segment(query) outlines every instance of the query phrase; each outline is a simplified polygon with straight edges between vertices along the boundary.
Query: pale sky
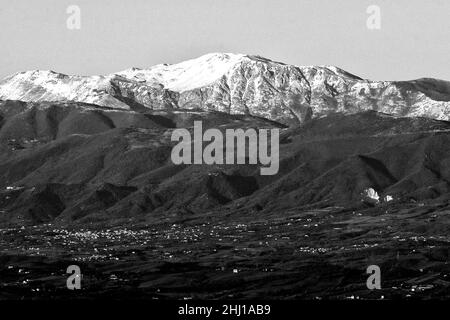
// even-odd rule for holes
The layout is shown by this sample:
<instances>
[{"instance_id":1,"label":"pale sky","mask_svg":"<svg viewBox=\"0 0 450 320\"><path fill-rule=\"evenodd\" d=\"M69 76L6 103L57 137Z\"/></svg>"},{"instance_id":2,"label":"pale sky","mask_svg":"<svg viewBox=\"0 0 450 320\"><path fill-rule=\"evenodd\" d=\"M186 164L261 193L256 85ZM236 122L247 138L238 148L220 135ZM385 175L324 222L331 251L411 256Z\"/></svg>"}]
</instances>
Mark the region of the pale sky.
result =
<instances>
[{"instance_id":1,"label":"pale sky","mask_svg":"<svg viewBox=\"0 0 450 320\"><path fill-rule=\"evenodd\" d=\"M364 78L376 80L406 80L423 77L432 77L450 80L450 0L164 0L0 0L0 79L15 72L35 69L52 70L64 73L85 75L106 74L133 67L145 68L160 63L174 63L212 52L225 52L249 54L256 54L275 60L297 65L335 65ZM81 30L69 30L66 26L67 15L66 10L69 5L78 5L81 10ZM369 5L378 5L381 10L381 30L369 30L365 24L369 14L365 12Z\"/></svg>"}]
</instances>

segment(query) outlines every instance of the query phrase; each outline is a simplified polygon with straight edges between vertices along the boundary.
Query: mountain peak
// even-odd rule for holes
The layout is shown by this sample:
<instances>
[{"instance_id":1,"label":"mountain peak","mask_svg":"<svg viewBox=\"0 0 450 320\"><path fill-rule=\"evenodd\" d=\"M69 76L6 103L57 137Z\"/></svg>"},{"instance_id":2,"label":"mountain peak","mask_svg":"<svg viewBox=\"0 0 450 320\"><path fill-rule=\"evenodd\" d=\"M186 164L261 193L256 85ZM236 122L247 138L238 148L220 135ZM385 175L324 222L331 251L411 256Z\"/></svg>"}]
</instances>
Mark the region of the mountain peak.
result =
<instances>
[{"instance_id":1,"label":"mountain peak","mask_svg":"<svg viewBox=\"0 0 450 320\"><path fill-rule=\"evenodd\" d=\"M162 64L154 66L148 69L129 69L122 71L116 74L132 79L153 83L158 82L162 84L165 88L173 91L180 92L191 90L208 85L219 79L235 65L243 59L246 55L227 53L210 53L194 59L187 60L176 64Z\"/></svg>"}]
</instances>

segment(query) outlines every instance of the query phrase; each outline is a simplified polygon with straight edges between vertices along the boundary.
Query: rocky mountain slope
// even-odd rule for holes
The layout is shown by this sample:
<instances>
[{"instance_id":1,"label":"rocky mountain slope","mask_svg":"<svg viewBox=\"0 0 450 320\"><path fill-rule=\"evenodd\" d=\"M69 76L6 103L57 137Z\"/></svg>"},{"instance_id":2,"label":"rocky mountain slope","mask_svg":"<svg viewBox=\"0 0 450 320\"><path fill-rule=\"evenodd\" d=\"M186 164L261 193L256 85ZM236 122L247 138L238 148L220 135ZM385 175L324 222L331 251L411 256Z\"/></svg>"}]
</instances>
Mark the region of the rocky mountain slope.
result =
<instances>
[{"instance_id":1,"label":"rocky mountain slope","mask_svg":"<svg viewBox=\"0 0 450 320\"><path fill-rule=\"evenodd\" d=\"M149 111L145 113L133 111L103 108L81 103L29 103L8 101L0 104L0 225L21 225L54 222L66 224L94 222L115 223L128 219L149 221L214 212L223 213L270 215L288 210L337 206L348 208L382 205L388 195L393 204L437 200L446 203L450 189L450 174L448 167L450 156L450 122L424 118L396 117L371 111L350 115L333 115L309 121L300 127L284 128L279 123L248 115L233 115L211 111ZM177 127L192 128L194 120L202 120L204 128L280 128L280 171L275 176L260 176L259 165L173 165L170 156L174 143L170 141L171 131ZM370 188L379 195L379 201L372 201L365 196Z\"/></svg>"},{"instance_id":2,"label":"rocky mountain slope","mask_svg":"<svg viewBox=\"0 0 450 320\"><path fill-rule=\"evenodd\" d=\"M366 110L373 110L399 116L419 116L442 120L448 120L450 116L450 82L433 79L422 79L411 81L373 81L365 80L332 66L295 66L273 61L257 56L215 53L172 65L157 65L148 69L133 68L105 76L71 76L49 71L30 71L18 73L0 81L0 100L19 100L27 102L76 102L94 104L104 107L138 111L155 110L195 109L220 111L232 114L248 114L265 118L287 124L293 124L332 113L338 112L350 114Z\"/></svg>"},{"instance_id":3,"label":"rocky mountain slope","mask_svg":"<svg viewBox=\"0 0 450 320\"><path fill-rule=\"evenodd\" d=\"M80 77L41 71L19 73L2 81L0 87L0 125L0 224L32 224L53 221L65 223L130 218L144 219L211 212L273 212L310 207L377 205L386 199L403 202L446 197L450 184L448 168L450 127L446 108L450 103L450 84L444 81L425 79L407 82L373 82L361 79L335 67L296 67L253 56L225 54L211 54L174 65L159 65L146 70L132 69L106 76ZM203 128L281 128L280 171L275 176L259 176L259 165L174 165L169 156L174 145L169 139L174 128L192 128L194 120L203 120ZM286 126L301 121L301 126Z\"/></svg>"}]
</instances>

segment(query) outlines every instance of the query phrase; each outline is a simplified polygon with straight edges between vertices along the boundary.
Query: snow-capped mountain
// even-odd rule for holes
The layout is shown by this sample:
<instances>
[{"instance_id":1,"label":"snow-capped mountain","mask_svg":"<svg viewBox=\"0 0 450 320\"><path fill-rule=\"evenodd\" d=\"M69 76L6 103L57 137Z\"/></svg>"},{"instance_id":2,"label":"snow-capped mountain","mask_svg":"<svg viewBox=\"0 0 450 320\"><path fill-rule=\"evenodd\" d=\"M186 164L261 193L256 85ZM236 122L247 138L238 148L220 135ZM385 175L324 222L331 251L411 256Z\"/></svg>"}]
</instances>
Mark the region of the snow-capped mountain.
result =
<instances>
[{"instance_id":1,"label":"snow-capped mountain","mask_svg":"<svg viewBox=\"0 0 450 320\"><path fill-rule=\"evenodd\" d=\"M334 112L351 113L370 109L401 116L423 116L436 119L450 120L450 82L433 79L425 79L398 82L365 80L333 66L297 66L285 64L257 56L236 54L215 53L172 65L162 64L146 69L134 68L103 76L71 76L49 71L30 71L18 73L6 78L0 82L0 100L42 101L63 102L70 101L90 103L105 107L136 110L155 109L193 109L216 110L234 114L246 113L286 123L300 122L311 117L320 117Z\"/></svg>"}]
</instances>

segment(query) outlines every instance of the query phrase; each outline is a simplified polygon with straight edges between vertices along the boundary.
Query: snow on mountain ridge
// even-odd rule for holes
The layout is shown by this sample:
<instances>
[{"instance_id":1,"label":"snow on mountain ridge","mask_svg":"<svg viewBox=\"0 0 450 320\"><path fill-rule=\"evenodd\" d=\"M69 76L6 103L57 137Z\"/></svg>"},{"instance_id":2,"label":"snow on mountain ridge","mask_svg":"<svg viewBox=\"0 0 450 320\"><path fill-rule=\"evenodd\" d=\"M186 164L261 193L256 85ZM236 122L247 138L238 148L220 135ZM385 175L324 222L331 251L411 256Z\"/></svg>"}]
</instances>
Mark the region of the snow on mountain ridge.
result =
<instances>
[{"instance_id":1,"label":"snow on mountain ridge","mask_svg":"<svg viewBox=\"0 0 450 320\"><path fill-rule=\"evenodd\" d=\"M445 82L433 79L398 82L365 80L334 66L296 66L274 61L260 56L225 53L213 53L175 64L161 64L145 69L133 68L103 76L72 76L49 71L30 71L18 73L0 82L0 99L31 101L48 101L63 102L70 101L90 103L117 109L192 109L215 110L234 114L246 113L285 123L302 122L311 117L320 117L334 112L353 113L365 110L375 110L399 116L423 116L439 119L450 120L450 86Z\"/></svg>"},{"instance_id":2,"label":"snow on mountain ridge","mask_svg":"<svg viewBox=\"0 0 450 320\"><path fill-rule=\"evenodd\" d=\"M109 78L101 76L71 76L50 71L35 70L18 73L0 83L0 98L3 99L29 101L79 101L89 103L100 103L105 99L98 92L107 87Z\"/></svg>"},{"instance_id":3,"label":"snow on mountain ridge","mask_svg":"<svg viewBox=\"0 0 450 320\"><path fill-rule=\"evenodd\" d=\"M164 85L165 88L176 92L182 92L206 86L217 80L224 75L237 63L245 56L241 54L233 54L227 53L221 54L213 53L179 63L170 65L157 65L149 69L129 69L116 74L132 79L143 80L147 82L158 82Z\"/></svg>"}]
</instances>

